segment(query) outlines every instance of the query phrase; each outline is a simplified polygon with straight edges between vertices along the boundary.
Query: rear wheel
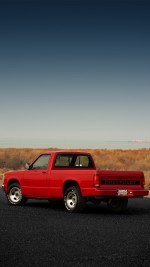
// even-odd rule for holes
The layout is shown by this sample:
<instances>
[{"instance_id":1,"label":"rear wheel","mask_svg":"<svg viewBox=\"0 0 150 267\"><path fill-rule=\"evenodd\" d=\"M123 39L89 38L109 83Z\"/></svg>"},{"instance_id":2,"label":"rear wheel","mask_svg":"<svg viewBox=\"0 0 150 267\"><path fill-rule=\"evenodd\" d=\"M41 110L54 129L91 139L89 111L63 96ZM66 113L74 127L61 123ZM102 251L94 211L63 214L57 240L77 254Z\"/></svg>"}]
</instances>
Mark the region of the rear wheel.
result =
<instances>
[{"instance_id":1,"label":"rear wheel","mask_svg":"<svg viewBox=\"0 0 150 267\"><path fill-rule=\"evenodd\" d=\"M64 196L64 202L66 210L70 212L80 212L84 209L85 205L85 201L83 197L82 196L80 189L78 186L73 186L66 189Z\"/></svg>"},{"instance_id":2,"label":"rear wheel","mask_svg":"<svg viewBox=\"0 0 150 267\"><path fill-rule=\"evenodd\" d=\"M128 198L110 198L107 202L108 207L110 211L115 212L122 212L126 210L128 203Z\"/></svg>"},{"instance_id":3,"label":"rear wheel","mask_svg":"<svg viewBox=\"0 0 150 267\"><path fill-rule=\"evenodd\" d=\"M26 202L26 198L23 196L21 188L19 184L18 183L14 183L10 185L8 189L7 193L6 193L9 204L14 205L21 205L25 203Z\"/></svg>"}]
</instances>

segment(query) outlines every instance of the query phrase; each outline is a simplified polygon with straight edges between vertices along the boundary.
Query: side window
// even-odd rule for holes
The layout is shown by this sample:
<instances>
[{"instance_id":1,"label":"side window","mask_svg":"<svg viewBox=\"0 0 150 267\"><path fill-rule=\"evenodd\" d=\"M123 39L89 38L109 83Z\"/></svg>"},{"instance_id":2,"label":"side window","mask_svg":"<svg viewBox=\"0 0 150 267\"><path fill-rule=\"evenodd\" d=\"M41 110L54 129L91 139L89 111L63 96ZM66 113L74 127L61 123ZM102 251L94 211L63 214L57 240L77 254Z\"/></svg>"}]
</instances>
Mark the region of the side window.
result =
<instances>
[{"instance_id":1,"label":"side window","mask_svg":"<svg viewBox=\"0 0 150 267\"><path fill-rule=\"evenodd\" d=\"M70 155L57 155L55 162L55 165L53 166L58 167L69 167L72 161L72 157L74 156Z\"/></svg>"},{"instance_id":2,"label":"side window","mask_svg":"<svg viewBox=\"0 0 150 267\"><path fill-rule=\"evenodd\" d=\"M83 156L85 155L81 156L83 155L79 156L81 155L77 156L75 163L75 167L89 167L89 157L87 156Z\"/></svg>"},{"instance_id":3,"label":"side window","mask_svg":"<svg viewBox=\"0 0 150 267\"><path fill-rule=\"evenodd\" d=\"M31 166L31 169L34 170L46 170L48 167L48 163L50 158L50 154L45 154L41 155Z\"/></svg>"},{"instance_id":4,"label":"side window","mask_svg":"<svg viewBox=\"0 0 150 267\"><path fill-rule=\"evenodd\" d=\"M81 155L75 154L58 154L56 157L55 163L54 166L56 168L76 168L74 169L81 168L94 168L94 166L91 157L87 155L85 155L79 154Z\"/></svg>"}]
</instances>

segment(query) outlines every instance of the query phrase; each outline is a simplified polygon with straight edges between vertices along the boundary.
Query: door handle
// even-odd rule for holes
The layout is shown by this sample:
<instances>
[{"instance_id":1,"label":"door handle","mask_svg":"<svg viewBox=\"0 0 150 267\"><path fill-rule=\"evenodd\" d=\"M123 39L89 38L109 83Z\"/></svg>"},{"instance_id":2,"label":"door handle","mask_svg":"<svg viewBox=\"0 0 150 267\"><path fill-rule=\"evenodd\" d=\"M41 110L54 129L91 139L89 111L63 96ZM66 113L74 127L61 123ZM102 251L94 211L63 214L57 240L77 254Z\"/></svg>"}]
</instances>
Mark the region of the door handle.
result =
<instances>
[{"instance_id":1,"label":"door handle","mask_svg":"<svg viewBox=\"0 0 150 267\"><path fill-rule=\"evenodd\" d=\"M44 174L48 173L46 171L42 171L43 175Z\"/></svg>"}]
</instances>

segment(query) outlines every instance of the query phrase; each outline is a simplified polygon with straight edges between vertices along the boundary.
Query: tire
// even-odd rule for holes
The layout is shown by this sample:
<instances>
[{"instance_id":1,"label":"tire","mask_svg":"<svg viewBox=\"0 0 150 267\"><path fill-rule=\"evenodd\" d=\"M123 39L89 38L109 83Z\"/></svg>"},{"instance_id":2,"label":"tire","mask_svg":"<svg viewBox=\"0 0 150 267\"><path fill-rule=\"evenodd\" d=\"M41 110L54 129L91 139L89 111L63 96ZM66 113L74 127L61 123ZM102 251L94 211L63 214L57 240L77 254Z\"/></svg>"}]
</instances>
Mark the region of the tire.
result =
<instances>
[{"instance_id":1,"label":"tire","mask_svg":"<svg viewBox=\"0 0 150 267\"><path fill-rule=\"evenodd\" d=\"M65 192L64 197L64 201L65 207L68 212L80 212L84 209L85 205L85 201L83 197L82 196L80 189L78 186L71 186L73 187L69 187Z\"/></svg>"},{"instance_id":2,"label":"tire","mask_svg":"<svg viewBox=\"0 0 150 267\"><path fill-rule=\"evenodd\" d=\"M111 212L124 212L126 210L128 203L128 198L110 198L107 202L108 207Z\"/></svg>"},{"instance_id":3,"label":"tire","mask_svg":"<svg viewBox=\"0 0 150 267\"><path fill-rule=\"evenodd\" d=\"M23 196L21 188L19 184L18 183L14 183L10 185L6 194L8 202L10 203L8 204L15 205L23 205L26 201L27 199Z\"/></svg>"}]
</instances>

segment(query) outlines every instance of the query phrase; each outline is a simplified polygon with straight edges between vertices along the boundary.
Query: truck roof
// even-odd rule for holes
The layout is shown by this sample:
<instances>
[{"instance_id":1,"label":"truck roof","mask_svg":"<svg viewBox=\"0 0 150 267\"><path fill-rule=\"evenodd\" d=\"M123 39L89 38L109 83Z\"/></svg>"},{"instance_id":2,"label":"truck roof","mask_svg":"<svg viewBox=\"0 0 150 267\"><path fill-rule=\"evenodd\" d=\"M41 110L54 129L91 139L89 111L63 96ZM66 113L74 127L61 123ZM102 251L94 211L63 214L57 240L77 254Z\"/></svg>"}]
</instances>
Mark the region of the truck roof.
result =
<instances>
[{"instance_id":1,"label":"truck roof","mask_svg":"<svg viewBox=\"0 0 150 267\"><path fill-rule=\"evenodd\" d=\"M84 155L82 154L87 155L92 155L90 153L82 151L44 151L39 154L81 154Z\"/></svg>"}]
</instances>

